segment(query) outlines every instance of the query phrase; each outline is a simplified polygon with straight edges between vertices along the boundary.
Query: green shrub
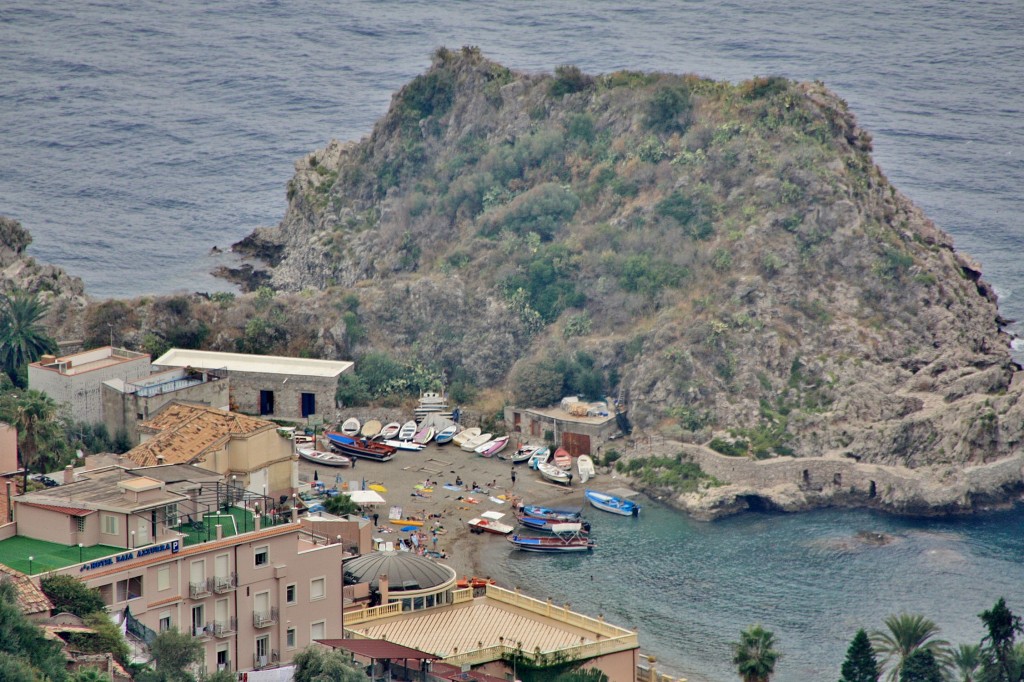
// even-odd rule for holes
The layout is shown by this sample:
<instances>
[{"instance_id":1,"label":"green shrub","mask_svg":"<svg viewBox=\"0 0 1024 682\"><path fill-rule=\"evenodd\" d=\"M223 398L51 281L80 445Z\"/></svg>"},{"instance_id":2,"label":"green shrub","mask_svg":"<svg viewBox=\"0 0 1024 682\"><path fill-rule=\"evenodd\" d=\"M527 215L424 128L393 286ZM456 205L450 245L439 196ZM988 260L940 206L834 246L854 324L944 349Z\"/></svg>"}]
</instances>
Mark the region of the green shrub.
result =
<instances>
[{"instance_id":1,"label":"green shrub","mask_svg":"<svg viewBox=\"0 0 1024 682\"><path fill-rule=\"evenodd\" d=\"M643 294L652 298L665 288L675 288L680 286L690 273L685 267L676 265L666 260L654 258L647 254L633 254L621 260L618 270L618 280L621 287L627 291Z\"/></svg>"},{"instance_id":2,"label":"green shrub","mask_svg":"<svg viewBox=\"0 0 1024 682\"><path fill-rule=\"evenodd\" d=\"M398 95L398 109L403 125L414 124L420 120L433 115L441 116L448 111L454 101L455 91L455 76L449 69L441 68L417 77L401 90Z\"/></svg>"},{"instance_id":3,"label":"green shrub","mask_svg":"<svg viewBox=\"0 0 1024 682\"><path fill-rule=\"evenodd\" d=\"M583 73L577 66L569 65L562 65L555 68L555 76L549 88L549 95L553 97L561 97L565 95L584 91L593 87L594 83L593 78Z\"/></svg>"},{"instance_id":4,"label":"green shrub","mask_svg":"<svg viewBox=\"0 0 1024 682\"><path fill-rule=\"evenodd\" d=\"M743 82L738 87L738 91L741 97L745 99L752 100L766 98L785 92L790 88L790 82L782 77L757 77Z\"/></svg>"},{"instance_id":5,"label":"green shrub","mask_svg":"<svg viewBox=\"0 0 1024 682\"><path fill-rule=\"evenodd\" d=\"M553 321L566 309L583 307L585 296L577 291L573 279L573 269L570 263L570 254L567 248L561 245L552 245L538 250L526 267L502 281L501 289L507 301L511 301L521 290L525 298L525 302L538 313L542 321L549 323Z\"/></svg>"},{"instance_id":6,"label":"green shrub","mask_svg":"<svg viewBox=\"0 0 1024 682\"><path fill-rule=\"evenodd\" d=\"M711 440L709 447L719 453L729 456L746 456L750 447L747 441L740 440L730 441L717 437Z\"/></svg>"},{"instance_id":7,"label":"green shrub","mask_svg":"<svg viewBox=\"0 0 1024 682\"><path fill-rule=\"evenodd\" d=\"M49 575L41 579L40 588L53 603L57 612L65 611L83 618L91 613L105 610L105 604L98 589L90 588L82 581L72 576L62 575Z\"/></svg>"},{"instance_id":8,"label":"green shrub","mask_svg":"<svg viewBox=\"0 0 1024 682\"><path fill-rule=\"evenodd\" d=\"M589 115L585 113L571 115L565 125L566 131L566 137L569 139L578 140L589 144L593 142L596 136L595 124L593 118Z\"/></svg>"},{"instance_id":9,"label":"green shrub","mask_svg":"<svg viewBox=\"0 0 1024 682\"><path fill-rule=\"evenodd\" d=\"M713 235L713 227L708 215L709 211L701 200L689 197L677 190L656 205L656 212L660 215L673 219L681 226L688 235L695 239L705 239Z\"/></svg>"},{"instance_id":10,"label":"green shrub","mask_svg":"<svg viewBox=\"0 0 1024 682\"><path fill-rule=\"evenodd\" d=\"M591 331L592 325L592 321L588 313L586 311L570 316L566 321L563 331L563 337L567 339L575 337L588 335Z\"/></svg>"},{"instance_id":11,"label":"green shrub","mask_svg":"<svg viewBox=\"0 0 1024 682\"><path fill-rule=\"evenodd\" d=\"M702 470L699 465L685 458L685 454L681 453L673 457L662 457L654 456L617 462L616 471L637 478L647 485L657 487L666 487L678 492L693 492L703 485L720 485L719 481Z\"/></svg>"},{"instance_id":12,"label":"green shrub","mask_svg":"<svg viewBox=\"0 0 1024 682\"><path fill-rule=\"evenodd\" d=\"M661 133L684 132L689 124L689 115L691 108L689 91L680 85L675 87L663 87L656 90L647 104L645 122L648 128Z\"/></svg>"},{"instance_id":13,"label":"green shrub","mask_svg":"<svg viewBox=\"0 0 1024 682\"><path fill-rule=\"evenodd\" d=\"M505 230L521 236L531 232L537 233L545 241L551 241L558 229L572 218L580 206L580 199L569 190L553 183L543 183L523 193L482 221L481 235L492 237Z\"/></svg>"}]
</instances>

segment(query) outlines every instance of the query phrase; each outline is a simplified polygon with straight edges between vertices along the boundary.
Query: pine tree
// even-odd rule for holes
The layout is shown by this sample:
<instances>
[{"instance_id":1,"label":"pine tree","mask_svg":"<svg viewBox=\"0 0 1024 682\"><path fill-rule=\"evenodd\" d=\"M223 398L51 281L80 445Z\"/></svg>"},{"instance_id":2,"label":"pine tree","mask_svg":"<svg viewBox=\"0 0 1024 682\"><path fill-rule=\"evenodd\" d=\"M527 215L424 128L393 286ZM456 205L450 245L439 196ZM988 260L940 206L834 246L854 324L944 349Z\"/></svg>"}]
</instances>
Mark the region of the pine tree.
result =
<instances>
[{"instance_id":1,"label":"pine tree","mask_svg":"<svg viewBox=\"0 0 1024 682\"><path fill-rule=\"evenodd\" d=\"M865 629L861 629L857 632L848 649L846 657L841 669L841 677L840 682L877 682L880 674L876 656Z\"/></svg>"},{"instance_id":2,"label":"pine tree","mask_svg":"<svg viewBox=\"0 0 1024 682\"><path fill-rule=\"evenodd\" d=\"M900 671L899 682L943 682L942 670L931 650L926 648L920 648L915 650L906 657Z\"/></svg>"}]
</instances>

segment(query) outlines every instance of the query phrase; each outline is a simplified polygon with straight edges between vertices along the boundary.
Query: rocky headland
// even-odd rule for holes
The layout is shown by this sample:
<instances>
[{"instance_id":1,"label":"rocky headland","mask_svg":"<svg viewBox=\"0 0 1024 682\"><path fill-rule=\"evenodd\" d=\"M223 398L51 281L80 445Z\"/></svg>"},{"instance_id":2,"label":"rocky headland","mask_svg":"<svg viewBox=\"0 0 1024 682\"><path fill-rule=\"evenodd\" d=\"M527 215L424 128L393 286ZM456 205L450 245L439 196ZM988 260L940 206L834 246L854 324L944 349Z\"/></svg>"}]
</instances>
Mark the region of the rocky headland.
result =
<instances>
[{"instance_id":1,"label":"rocky headland","mask_svg":"<svg viewBox=\"0 0 1024 682\"><path fill-rule=\"evenodd\" d=\"M362 141L332 142L298 160L288 188L289 207L279 226L259 229L234 247L250 255L253 268L228 274L254 291L239 297L181 296L95 303L62 321L61 333L106 338L154 352L170 344L252 352L301 353L338 359L381 354L496 403L548 404L569 393L622 395L636 429L624 459L660 454L693 460L713 479L682 493L646 475L633 482L657 497L707 518L754 507L794 510L831 505L871 506L901 513L956 513L1010 503L1024 490L1024 379L1011 357L995 295L977 263L954 249L952 240L891 184L871 159L871 140L842 100L823 85L763 77L733 85L693 76L623 71L594 77L566 66L551 74L518 74L470 49L441 49L428 70L395 94L389 111Z\"/></svg>"}]
</instances>

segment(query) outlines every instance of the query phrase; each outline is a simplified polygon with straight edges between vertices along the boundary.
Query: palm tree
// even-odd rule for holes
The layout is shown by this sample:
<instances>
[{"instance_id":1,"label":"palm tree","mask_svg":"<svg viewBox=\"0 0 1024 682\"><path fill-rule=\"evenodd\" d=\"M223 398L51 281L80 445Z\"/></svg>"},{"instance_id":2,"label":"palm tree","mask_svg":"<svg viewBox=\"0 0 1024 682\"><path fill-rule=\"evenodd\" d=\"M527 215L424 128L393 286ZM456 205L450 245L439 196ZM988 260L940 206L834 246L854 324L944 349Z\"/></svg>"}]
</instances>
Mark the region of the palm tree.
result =
<instances>
[{"instance_id":1,"label":"palm tree","mask_svg":"<svg viewBox=\"0 0 1024 682\"><path fill-rule=\"evenodd\" d=\"M935 638L939 631L938 626L932 621L919 614L900 614L887 617L884 622L889 631L875 631L872 635L872 643L877 653L884 657L882 665L891 665L886 679L893 681L898 679L902 666L909 655L919 649L926 649L931 651L938 662L943 665L949 658L947 641Z\"/></svg>"},{"instance_id":2,"label":"palm tree","mask_svg":"<svg viewBox=\"0 0 1024 682\"><path fill-rule=\"evenodd\" d=\"M981 663L981 656L980 645L961 644L957 649L951 651L950 660L952 666L957 676L957 682L975 682L977 670Z\"/></svg>"},{"instance_id":3,"label":"palm tree","mask_svg":"<svg viewBox=\"0 0 1024 682\"><path fill-rule=\"evenodd\" d=\"M775 644L774 635L771 631L766 630L760 625L755 625L742 632L739 641L732 644L734 652L733 664L737 665L738 672L743 682L768 682L774 671L775 664L782 654L773 649Z\"/></svg>"},{"instance_id":4,"label":"palm tree","mask_svg":"<svg viewBox=\"0 0 1024 682\"><path fill-rule=\"evenodd\" d=\"M0 364L15 383L19 383L20 369L37 360L45 353L53 353L57 351L57 345L44 331L39 322L48 310L48 304L41 303L36 297L22 290L17 290L0 299Z\"/></svg>"},{"instance_id":5,"label":"palm tree","mask_svg":"<svg viewBox=\"0 0 1024 682\"><path fill-rule=\"evenodd\" d=\"M18 447L20 463L23 470L23 490L27 490L27 481L30 469L35 468L42 458L41 451L50 446L56 446L61 436L61 429L55 418L57 413L58 406L47 394L34 390L28 390L23 392L11 392L4 394L0 400L0 420L8 423L16 428L18 436Z\"/></svg>"}]
</instances>

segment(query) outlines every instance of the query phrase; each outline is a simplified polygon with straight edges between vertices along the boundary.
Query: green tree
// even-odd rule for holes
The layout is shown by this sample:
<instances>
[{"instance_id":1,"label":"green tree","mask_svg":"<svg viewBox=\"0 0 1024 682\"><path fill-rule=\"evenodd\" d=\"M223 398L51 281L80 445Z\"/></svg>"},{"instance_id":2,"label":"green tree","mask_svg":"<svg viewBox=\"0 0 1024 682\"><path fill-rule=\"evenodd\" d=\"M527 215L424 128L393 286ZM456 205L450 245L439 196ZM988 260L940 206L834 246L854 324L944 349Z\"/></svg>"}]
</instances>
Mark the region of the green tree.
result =
<instances>
[{"instance_id":1,"label":"green tree","mask_svg":"<svg viewBox=\"0 0 1024 682\"><path fill-rule=\"evenodd\" d=\"M609 678L605 673L598 669L594 668L589 668L582 670L574 670L562 673L553 679L553 682L609 682Z\"/></svg>"},{"instance_id":2,"label":"green tree","mask_svg":"<svg viewBox=\"0 0 1024 682\"><path fill-rule=\"evenodd\" d=\"M57 404L44 393L32 389L22 392L11 392L0 395L0 421L4 421L14 426L18 433L19 458L23 471L23 490L27 489L28 474L31 470L37 468L44 458L43 453L47 451L54 462L59 461L59 453L67 447L59 424L56 420Z\"/></svg>"},{"instance_id":3,"label":"green tree","mask_svg":"<svg viewBox=\"0 0 1024 682\"><path fill-rule=\"evenodd\" d=\"M68 612L83 618L89 614L99 611L105 611L105 604L98 590L87 587L85 583L75 577L67 575L52 575L41 578L40 583L40 588L53 603L55 612Z\"/></svg>"},{"instance_id":4,"label":"green tree","mask_svg":"<svg viewBox=\"0 0 1024 682\"><path fill-rule=\"evenodd\" d=\"M934 653L929 648L917 648L904 659L900 671L899 682L943 682L942 668L936 660Z\"/></svg>"},{"instance_id":5,"label":"green tree","mask_svg":"<svg viewBox=\"0 0 1024 682\"><path fill-rule=\"evenodd\" d=\"M327 498L324 504L325 510L329 513L341 516L345 515L358 513L360 509L359 505L347 494L342 493Z\"/></svg>"},{"instance_id":6,"label":"green tree","mask_svg":"<svg viewBox=\"0 0 1024 682\"><path fill-rule=\"evenodd\" d=\"M156 670L143 676L143 682L193 682L194 676L189 669L201 661L203 657L203 644L198 640L185 633L172 628L157 635L150 647L151 656L156 666Z\"/></svg>"},{"instance_id":7,"label":"green tree","mask_svg":"<svg viewBox=\"0 0 1024 682\"><path fill-rule=\"evenodd\" d=\"M94 667L88 667L86 668L82 668L75 672L72 678L73 682L111 682L111 678L105 673Z\"/></svg>"},{"instance_id":8,"label":"green tree","mask_svg":"<svg viewBox=\"0 0 1024 682\"><path fill-rule=\"evenodd\" d=\"M978 678L982 682L1019 682L1024 679L1024 661L1015 649L1015 641L1016 635L1024 632L1021 618L1013 614L1006 605L1004 598L1000 598L992 608L979 614L986 628L988 633L982 640L980 651L982 658L981 673Z\"/></svg>"},{"instance_id":9,"label":"green tree","mask_svg":"<svg viewBox=\"0 0 1024 682\"><path fill-rule=\"evenodd\" d=\"M847 652L846 659L842 665L840 682L875 682L879 679L880 673L875 653L865 629L860 629L852 640Z\"/></svg>"},{"instance_id":10,"label":"green tree","mask_svg":"<svg viewBox=\"0 0 1024 682\"><path fill-rule=\"evenodd\" d=\"M871 639L876 652L884 657L883 665L889 667L888 680L899 680L900 671L906 659L917 649L928 649L939 662L946 659L949 645L947 641L935 638L940 629L934 622L919 614L900 614L887 617L884 622L889 631L877 631L873 633Z\"/></svg>"},{"instance_id":11,"label":"green tree","mask_svg":"<svg viewBox=\"0 0 1024 682\"><path fill-rule=\"evenodd\" d=\"M775 644L774 635L771 631L766 630L760 625L755 625L741 632L739 641L732 644L734 653L733 661L743 682L768 682L775 669L775 664L782 655L774 649Z\"/></svg>"},{"instance_id":12,"label":"green tree","mask_svg":"<svg viewBox=\"0 0 1024 682\"><path fill-rule=\"evenodd\" d=\"M982 660L980 646L975 644L962 644L956 649L951 651L950 659L951 667L955 672L957 682L977 682L977 672Z\"/></svg>"},{"instance_id":13,"label":"green tree","mask_svg":"<svg viewBox=\"0 0 1024 682\"><path fill-rule=\"evenodd\" d=\"M364 682L367 674L350 662L347 654L339 650L326 650L318 646L310 646L295 655L293 662L295 666L293 682Z\"/></svg>"},{"instance_id":14,"label":"green tree","mask_svg":"<svg viewBox=\"0 0 1024 682\"><path fill-rule=\"evenodd\" d=\"M237 678L236 674L225 670L218 670L208 674L201 675L199 679L202 682L237 682Z\"/></svg>"},{"instance_id":15,"label":"green tree","mask_svg":"<svg viewBox=\"0 0 1024 682\"><path fill-rule=\"evenodd\" d=\"M71 635L70 643L79 650L86 653L111 653L118 662L123 665L129 665L131 652L127 642L121 632L118 626L113 623L105 611L96 611L84 616L85 625L93 629L93 633L75 633Z\"/></svg>"},{"instance_id":16,"label":"green tree","mask_svg":"<svg viewBox=\"0 0 1024 682\"><path fill-rule=\"evenodd\" d=\"M62 682L67 679L65 664L60 645L46 638L41 629L25 617L18 605L16 587L8 580L2 580L0 584L0 681L27 679L33 682L47 678L53 682ZM31 676L27 678L20 677L26 667L31 671Z\"/></svg>"},{"instance_id":17,"label":"green tree","mask_svg":"<svg viewBox=\"0 0 1024 682\"><path fill-rule=\"evenodd\" d=\"M39 301L34 295L22 290L17 290L0 299L0 365L16 385L23 386L22 373L29 363L37 361L44 353L57 353L57 345L43 330L40 320L48 310L49 306Z\"/></svg>"}]
</instances>

